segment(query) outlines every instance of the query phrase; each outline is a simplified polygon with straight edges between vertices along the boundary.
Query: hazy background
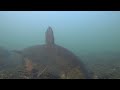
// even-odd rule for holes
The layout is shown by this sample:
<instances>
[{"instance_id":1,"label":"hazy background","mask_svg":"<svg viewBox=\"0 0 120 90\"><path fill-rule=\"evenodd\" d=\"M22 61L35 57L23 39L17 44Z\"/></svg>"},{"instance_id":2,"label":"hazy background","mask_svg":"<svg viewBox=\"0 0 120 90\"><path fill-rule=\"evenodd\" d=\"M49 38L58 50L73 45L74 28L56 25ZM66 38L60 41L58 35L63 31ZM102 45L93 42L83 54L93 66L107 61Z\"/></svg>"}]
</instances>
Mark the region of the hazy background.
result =
<instances>
[{"instance_id":1,"label":"hazy background","mask_svg":"<svg viewBox=\"0 0 120 90\"><path fill-rule=\"evenodd\" d=\"M120 12L118 11L0 11L0 46L6 47L7 48L11 50L14 49L22 49L33 45L44 44L45 42L45 32L50 25L53 29L55 38L55 42L60 45L67 48L72 51L77 55L80 55L84 53L97 52L116 52L120 51Z\"/></svg>"}]
</instances>

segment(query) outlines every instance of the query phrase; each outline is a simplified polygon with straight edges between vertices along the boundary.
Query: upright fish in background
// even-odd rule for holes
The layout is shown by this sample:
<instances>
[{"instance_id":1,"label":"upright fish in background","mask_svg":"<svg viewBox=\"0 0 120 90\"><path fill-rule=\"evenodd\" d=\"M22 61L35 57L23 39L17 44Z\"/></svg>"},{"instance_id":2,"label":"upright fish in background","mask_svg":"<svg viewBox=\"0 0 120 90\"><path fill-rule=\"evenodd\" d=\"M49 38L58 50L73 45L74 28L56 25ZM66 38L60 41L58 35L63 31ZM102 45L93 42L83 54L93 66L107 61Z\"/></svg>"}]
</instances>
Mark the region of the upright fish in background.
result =
<instances>
[{"instance_id":1,"label":"upright fish in background","mask_svg":"<svg viewBox=\"0 0 120 90\"><path fill-rule=\"evenodd\" d=\"M45 34L47 35L45 35L46 37L46 44L54 44L54 38L53 31L51 27L48 27L48 28Z\"/></svg>"}]
</instances>

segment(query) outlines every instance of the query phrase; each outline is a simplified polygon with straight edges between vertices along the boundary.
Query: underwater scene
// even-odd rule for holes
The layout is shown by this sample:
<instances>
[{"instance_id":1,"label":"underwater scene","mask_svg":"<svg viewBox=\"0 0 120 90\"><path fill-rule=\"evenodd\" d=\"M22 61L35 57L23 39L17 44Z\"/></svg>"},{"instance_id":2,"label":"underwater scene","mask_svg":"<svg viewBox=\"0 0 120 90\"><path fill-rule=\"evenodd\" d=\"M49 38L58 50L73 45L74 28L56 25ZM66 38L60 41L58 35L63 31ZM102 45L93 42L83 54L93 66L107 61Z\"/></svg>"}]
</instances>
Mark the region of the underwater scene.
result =
<instances>
[{"instance_id":1,"label":"underwater scene","mask_svg":"<svg viewBox=\"0 0 120 90\"><path fill-rule=\"evenodd\" d=\"M0 79L120 79L120 11L0 11Z\"/></svg>"}]
</instances>

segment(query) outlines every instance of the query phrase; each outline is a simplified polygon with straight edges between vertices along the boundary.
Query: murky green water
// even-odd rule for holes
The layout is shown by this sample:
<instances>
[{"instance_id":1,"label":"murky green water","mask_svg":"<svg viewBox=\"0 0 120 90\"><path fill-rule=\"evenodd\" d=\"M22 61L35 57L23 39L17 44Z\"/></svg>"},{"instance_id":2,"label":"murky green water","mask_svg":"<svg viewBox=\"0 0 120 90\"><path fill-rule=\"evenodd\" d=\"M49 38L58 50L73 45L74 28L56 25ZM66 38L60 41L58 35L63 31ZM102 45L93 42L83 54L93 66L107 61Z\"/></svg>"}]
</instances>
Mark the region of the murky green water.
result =
<instances>
[{"instance_id":1,"label":"murky green water","mask_svg":"<svg viewBox=\"0 0 120 90\"><path fill-rule=\"evenodd\" d=\"M90 72L94 73L95 77L108 79L109 78L120 78L120 74L117 72L120 72L120 39L120 12L118 11L0 11L0 46L5 48L8 50L20 50L31 46L45 44L45 33L49 25L50 26L51 26L53 30L55 39L55 43L68 49L71 51L81 59L85 64L88 69L90 69ZM18 66L19 64L16 65L16 61L20 56L14 56L12 53L12 60L15 62L14 67ZM3 60L2 55L0 59ZM4 52L2 51L2 49L0 53ZM2 61L1 61L1 65L2 65ZM4 70L4 67L3 69L0 70ZM7 59L6 57L5 60ZM7 63L9 62L4 62Z\"/></svg>"}]
</instances>

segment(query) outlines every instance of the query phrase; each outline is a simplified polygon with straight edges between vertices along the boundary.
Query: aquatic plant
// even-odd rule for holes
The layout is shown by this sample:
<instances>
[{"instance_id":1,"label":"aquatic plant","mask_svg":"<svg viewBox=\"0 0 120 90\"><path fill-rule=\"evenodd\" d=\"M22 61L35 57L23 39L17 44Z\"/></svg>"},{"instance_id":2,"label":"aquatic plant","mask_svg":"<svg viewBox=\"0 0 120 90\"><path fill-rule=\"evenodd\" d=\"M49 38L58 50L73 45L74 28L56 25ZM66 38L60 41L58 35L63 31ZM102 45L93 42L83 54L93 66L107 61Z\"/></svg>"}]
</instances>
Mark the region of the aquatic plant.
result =
<instances>
[{"instance_id":1,"label":"aquatic plant","mask_svg":"<svg viewBox=\"0 0 120 90\"><path fill-rule=\"evenodd\" d=\"M33 64L31 60L27 58L25 58L25 62L26 70L31 73L33 68Z\"/></svg>"}]
</instances>

